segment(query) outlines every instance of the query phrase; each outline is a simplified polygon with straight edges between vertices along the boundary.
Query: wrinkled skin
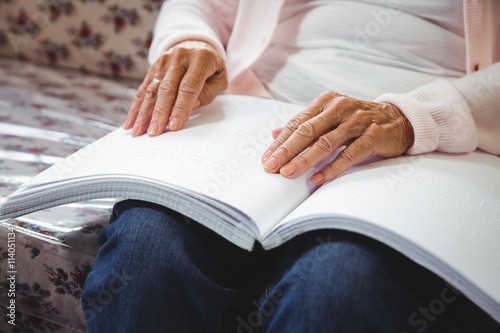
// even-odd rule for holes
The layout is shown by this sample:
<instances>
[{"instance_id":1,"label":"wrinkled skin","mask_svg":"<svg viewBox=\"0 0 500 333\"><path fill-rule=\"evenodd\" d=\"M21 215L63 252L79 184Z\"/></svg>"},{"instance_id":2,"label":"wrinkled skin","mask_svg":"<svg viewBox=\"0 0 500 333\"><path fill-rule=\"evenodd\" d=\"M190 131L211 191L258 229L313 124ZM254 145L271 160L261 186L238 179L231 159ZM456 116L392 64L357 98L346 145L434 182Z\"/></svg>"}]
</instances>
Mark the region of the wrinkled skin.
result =
<instances>
[{"instance_id":1,"label":"wrinkled skin","mask_svg":"<svg viewBox=\"0 0 500 333\"><path fill-rule=\"evenodd\" d=\"M179 130L184 127L193 109L211 103L228 85L224 60L219 56L214 48L208 44L203 42L188 41L176 45L164 53L160 57L149 69L145 78L139 88L124 124L124 129L132 129L133 136L138 136L147 133L152 136L161 135L167 127L171 131Z\"/></svg>"},{"instance_id":2,"label":"wrinkled skin","mask_svg":"<svg viewBox=\"0 0 500 333\"><path fill-rule=\"evenodd\" d=\"M275 140L262 157L265 170L272 173L279 173L285 177L292 178L299 176L342 146L346 146L335 159L312 176L312 181L317 184L322 184L334 178L352 166L371 156L387 157L394 157L402 154L414 143L414 135L412 127L409 121L398 108L390 104L384 104L359 100L333 92L326 92L317 97L307 108L289 121L284 128L272 131Z\"/></svg>"},{"instance_id":3,"label":"wrinkled skin","mask_svg":"<svg viewBox=\"0 0 500 333\"><path fill-rule=\"evenodd\" d=\"M275 140L262 157L265 171L272 173L278 173L288 178L295 178L327 157L341 147L346 146L335 159L313 175L312 181L319 185L333 179L352 166L371 156L394 157L402 154L413 145L414 137L413 129L409 121L396 106L360 100L333 92L325 92L318 97L303 111L290 120L285 127L272 131ZM137 136L147 133L152 136L160 135L167 129L173 131L182 129L185 125L194 109L212 102L228 86L227 75L224 61L218 54L214 47L206 43L197 41L187 41L178 44L168 50L150 67L146 76L138 90L123 127L132 130L132 135Z\"/></svg>"}]
</instances>

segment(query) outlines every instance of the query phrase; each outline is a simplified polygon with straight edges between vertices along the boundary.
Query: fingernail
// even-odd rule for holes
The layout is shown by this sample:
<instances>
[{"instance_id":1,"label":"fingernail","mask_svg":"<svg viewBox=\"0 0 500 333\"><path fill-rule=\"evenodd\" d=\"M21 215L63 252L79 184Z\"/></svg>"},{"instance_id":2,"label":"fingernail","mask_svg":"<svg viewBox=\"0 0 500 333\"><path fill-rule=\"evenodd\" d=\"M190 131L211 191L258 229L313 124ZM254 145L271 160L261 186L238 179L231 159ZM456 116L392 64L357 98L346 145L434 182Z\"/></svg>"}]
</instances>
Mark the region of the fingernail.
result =
<instances>
[{"instance_id":1,"label":"fingernail","mask_svg":"<svg viewBox=\"0 0 500 333\"><path fill-rule=\"evenodd\" d=\"M280 169L280 173L285 176L292 176L295 172L297 168L296 167L294 164L290 164Z\"/></svg>"},{"instance_id":2,"label":"fingernail","mask_svg":"<svg viewBox=\"0 0 500 333\"><path fill-rule=\"evenodd\" d=\"M130 128L131 124L130 125L131 121L129 120L125 120L125 122L123 124L123 128L126 130Z\"/></svg>"},{"instance_id":3,"label":"fingernail","mask_svg":"<svg viewBox=\"0 0 500 333\"><path fill-rule=\"evenodd\" d=\"M157 124L150 124L148 131L148 134L151 136L157 135L156 134L158 130L158 128Z\"/></svg>"},{"instance_id":4,"label":"fingernail","mask_svg":"<svg viewBox=\"0 0 500 333\"><path fill-rule=\"evenodd\" d=\"M262 157L262 159L261 159L263 163L267 161L266 160L272 155L272 150L267 150Z\"/></svg>"},{"instance_id":5,"label":"fingernail","mask_svg":"<svg viewBox=\"0 0 500 333\"><path fill-rule=\"evenodd\" d=\"M178 118L174 117L172 119L171 117L168 127L169 130L177 130L179 125L179 121Z\"/></svg>"},{"instance_id":6,"label":"fingernail","mask_svg":"<svg viewBox=\"0 0 500 333\"><path fill-rule=\"evenodd\" d=\"M264 165L265 170L270 171L274 170L278 165L278 162L276 158L275 157L271 157Z\"/></svg>"},{"instance_id":7,"label":"fingernail","mask_svg":"<svg viewBox=\"0 0 500 333\"><path fill-rule=\"evenodd\" d=\"M137 123L135 124L134 125L132 130L132 134L134 135L138 135L140 128L139 124Z\"/></svg>"},{"instance_id":8,"label":"fingernail","mask_svg":"<svg viewBox=\"0 0 500 333\"><path fill-rule=\"evenodd\" d=\"M311 179L315 184L319 184L323 181L324 177L323 174L319 173L315 174Z\"/></svg>"}]
</instances>

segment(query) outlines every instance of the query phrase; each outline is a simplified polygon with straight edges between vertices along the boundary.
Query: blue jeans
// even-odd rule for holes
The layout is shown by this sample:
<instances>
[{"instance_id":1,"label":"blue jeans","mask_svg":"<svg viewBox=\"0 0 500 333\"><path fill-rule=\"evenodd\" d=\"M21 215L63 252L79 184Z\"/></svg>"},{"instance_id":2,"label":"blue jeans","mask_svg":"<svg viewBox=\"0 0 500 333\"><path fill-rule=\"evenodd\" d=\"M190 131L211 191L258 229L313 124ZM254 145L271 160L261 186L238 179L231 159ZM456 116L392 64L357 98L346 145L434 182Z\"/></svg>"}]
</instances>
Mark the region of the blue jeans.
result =
<instances>
[{"instance_id":1,"label":"blue jeans","mask_svg":"<svg viewBox=\"0 0 500 333\"><path fill-rule=\"evenodd\" d=\"M266 332L500 332L499 326L464 296L430 272L385 245L366 237L349 232L324 230L304 234L268 252L258 248L251 252L240 249L202 226L166 208L146 202L127 200L116 205L110 223L99 236L100 247L95 266L86 281L82 301L89 332L235 332L239 333Z\"/></svg>"}]
</instances>

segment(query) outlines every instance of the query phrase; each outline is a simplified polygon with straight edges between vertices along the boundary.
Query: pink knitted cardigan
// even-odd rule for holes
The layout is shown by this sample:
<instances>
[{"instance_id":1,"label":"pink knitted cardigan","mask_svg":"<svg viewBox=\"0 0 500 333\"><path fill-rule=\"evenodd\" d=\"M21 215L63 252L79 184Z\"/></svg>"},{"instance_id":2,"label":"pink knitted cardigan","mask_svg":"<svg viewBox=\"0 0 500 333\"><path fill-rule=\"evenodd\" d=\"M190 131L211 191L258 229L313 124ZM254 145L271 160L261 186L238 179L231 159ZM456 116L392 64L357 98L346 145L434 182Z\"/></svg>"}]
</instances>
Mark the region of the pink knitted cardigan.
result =
<instances>
[{"instance_id":1,"label":"pink knitted cardigan","mask_svg":"<svg viewBox=\"0 0 500 333\"><path fill-rule=\"evenodd\" d=\"M388 93L378 97L375 101L390 103L399 107L412 123L415 135L414 145L408 150L406 154L417 154L434 151L451 152L468 152L478 148L493 154L500 155L500 62L500 20L493 17L500 17L500 1L492 0L464 0L464 22L466 38L467 61L466 76L452 81L442 79L434 81L405 94ZM212 44L226 61L230 83L229 92L267 96L263 87L249 68L263 52L269 43L277 23L284 0L242 0L238 1L202 0L168 0L163 6L156 24L154 38L150 51L149 60L151 64L170 46L185 40L200 40Z\"/></svg>"}]
</instances>

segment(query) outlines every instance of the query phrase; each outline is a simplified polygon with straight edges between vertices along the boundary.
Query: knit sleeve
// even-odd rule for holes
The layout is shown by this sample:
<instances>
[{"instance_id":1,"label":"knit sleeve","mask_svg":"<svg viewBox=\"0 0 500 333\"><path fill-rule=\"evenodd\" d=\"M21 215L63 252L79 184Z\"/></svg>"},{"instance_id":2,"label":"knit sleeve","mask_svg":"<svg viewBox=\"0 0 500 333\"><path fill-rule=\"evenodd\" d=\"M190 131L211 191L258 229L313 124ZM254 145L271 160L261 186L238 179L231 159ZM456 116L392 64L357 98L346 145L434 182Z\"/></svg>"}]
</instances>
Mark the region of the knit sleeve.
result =
<instances>
[{"instance_id":1,"label":"knit sleeve","mask_svg":"<svg viewBox=\"0 0 500 333\"><path fill-rule=\"evenodd\" d=\"M433 151L437 151L453 153L468 152L479 148L493 154L500 155L500 62L478 72L453 81L439 79L405 94L385 94L377 98L376 102L390 103L398 107L406 116L413 126L415 137L414 145L407 150L407 154L419 154Z\"/></svg>"},{"instance_id":2,"label":"knit sleeve","mask_svg":"<svg viewBox=\"0 0 500 333\"><path fill-rule=\"evenodd\" d=\"M154 63L160 56L165 51L171 46L183 41L190 40L204 41L215 47L222 58L226 59L224 45L226 44L230 34L229 28L211 1L203 0L169 0L164 2L161 9L155 25L153 40L149 52L148 59L150 64Z\"/></svg>"}]
</instances>

